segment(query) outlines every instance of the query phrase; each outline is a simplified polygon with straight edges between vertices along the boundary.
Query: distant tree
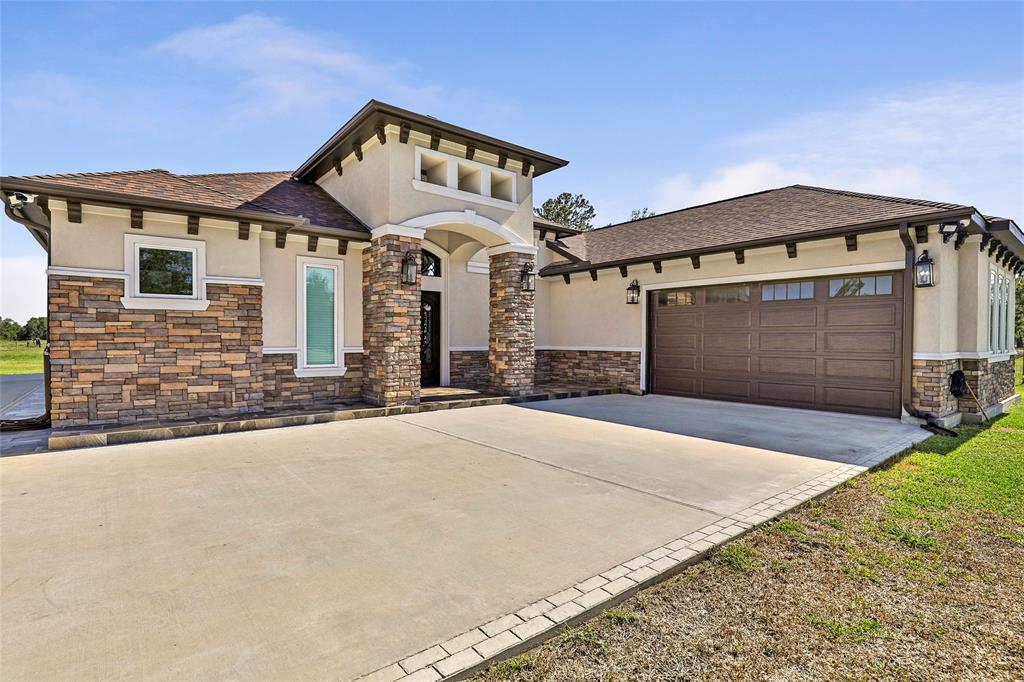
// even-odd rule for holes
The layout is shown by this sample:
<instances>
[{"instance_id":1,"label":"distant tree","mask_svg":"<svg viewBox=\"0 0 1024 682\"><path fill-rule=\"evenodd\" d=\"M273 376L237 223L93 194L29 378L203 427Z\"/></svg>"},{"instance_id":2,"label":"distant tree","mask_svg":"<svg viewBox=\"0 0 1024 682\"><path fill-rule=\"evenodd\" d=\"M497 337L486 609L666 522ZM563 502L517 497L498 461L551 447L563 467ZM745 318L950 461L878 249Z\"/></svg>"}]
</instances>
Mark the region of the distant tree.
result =
<instances>
[{"instance_id":1,"label":"distant tree","mask_svg":"<svg viewBox=\"0 0 1024 682\"><path fill-rule=\"evenodd\" d=\"M657 214L646 207L636 210L631 211L630 221L634 221L655 216Z\"/></svg>"},{"instance_id":2,"label":"distant tree","mask_svg":"<svg viewBox=\"0 0 1024 682\"><path fill-rule=\"evenodd\" d=\"M21 340L43 340L47 339L48 329L47 317L34 317L29 319L23 327L18 338Z\"/></svg>"},{"instance_id":3,"label":"distant tree","mask_svg":"<svg viewBox=\"0 0 1024 682\"><path fill-rule=\"evenodd\" d=\"M17 340L21 332L21 325L9 318L0 319L0 339L5 340Z\"/></svg>"},{"instance_id":4,"label":"distant tree","mask_svg":"<svg viewBox=\"0 0 1024 682\"><path fill-rule=\"evenodd\" d=\"M595 210L588 200L581 194L572 194L564 191L556 197L544 201L540 208L535 209L536 214L541 217L578 230L587 231L593 228L593 220L596 214Z\"/></svg>"}]
</instances>

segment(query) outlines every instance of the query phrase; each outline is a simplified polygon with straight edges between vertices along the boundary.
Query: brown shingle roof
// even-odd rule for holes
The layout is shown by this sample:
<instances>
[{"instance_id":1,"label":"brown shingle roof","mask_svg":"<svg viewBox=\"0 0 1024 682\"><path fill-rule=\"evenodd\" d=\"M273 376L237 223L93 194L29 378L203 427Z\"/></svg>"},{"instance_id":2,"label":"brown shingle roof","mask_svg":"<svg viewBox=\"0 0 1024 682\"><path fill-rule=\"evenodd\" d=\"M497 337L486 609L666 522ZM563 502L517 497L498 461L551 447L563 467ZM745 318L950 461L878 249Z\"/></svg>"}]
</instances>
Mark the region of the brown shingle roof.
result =
<instances>
[{"instance_id":1,"label":"brown shingle roof","mask_svg":"<svg viewBox=\"0 0 1024 682\"><path fill-rule=\"evenodd\" d=\"M162 169L145 170L23 176L8 179L44 182L74 190L99 190L121 194L137 199L152 199L185 202L212 208L255 211L283 216L308 218L311 225L366 232L367 228L350 212L317 185L301 183L292 179L289 171L218 174L178 175Z\"/></svg>"},{"instance_id":2,"label":"brown shingle roof","mask_svg":"<svg viewBox=\"0 0 1024 682\"><path fill-rule=\"evenodd\" d=\"M692 207L594 230L560 240L560 245L584 262L570 268L567 262L554 263L543 269L548 272L569 269L583 269L627 261L650 259L656 256L722 248L758 240L782 240L829 230L887 221L898 221L946 211L971 208L956 204L890 197L799 185L795 185Z\"/></svg>"}]
</instances>

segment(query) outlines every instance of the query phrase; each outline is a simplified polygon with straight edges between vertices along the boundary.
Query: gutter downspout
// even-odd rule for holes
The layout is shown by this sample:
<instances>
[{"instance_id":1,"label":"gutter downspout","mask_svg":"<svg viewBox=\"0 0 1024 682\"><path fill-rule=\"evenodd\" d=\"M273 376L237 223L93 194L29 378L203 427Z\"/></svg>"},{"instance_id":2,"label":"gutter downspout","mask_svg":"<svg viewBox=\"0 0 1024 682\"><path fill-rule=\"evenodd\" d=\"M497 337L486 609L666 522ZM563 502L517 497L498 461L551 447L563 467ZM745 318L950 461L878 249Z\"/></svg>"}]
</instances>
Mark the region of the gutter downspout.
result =
<instances>
[{"instance_id":1,"label":"gutter downspout","mask_svg":"<svg viewBox=\"0 0 1024 682\"><path fill-rule=\"evenodd\" d=\"M926 421L921 426L930 432L956 436L956 432L950 430L938 424L936 415L920 411L912 405L913 338L914 318L914 278L915 254L914 242L910 235L908 223L900 223L899 228L899 235L905 249L905 266L903 274L902 362L901 400L903 411L912 417Z\"/></svg>"}]
</instances>

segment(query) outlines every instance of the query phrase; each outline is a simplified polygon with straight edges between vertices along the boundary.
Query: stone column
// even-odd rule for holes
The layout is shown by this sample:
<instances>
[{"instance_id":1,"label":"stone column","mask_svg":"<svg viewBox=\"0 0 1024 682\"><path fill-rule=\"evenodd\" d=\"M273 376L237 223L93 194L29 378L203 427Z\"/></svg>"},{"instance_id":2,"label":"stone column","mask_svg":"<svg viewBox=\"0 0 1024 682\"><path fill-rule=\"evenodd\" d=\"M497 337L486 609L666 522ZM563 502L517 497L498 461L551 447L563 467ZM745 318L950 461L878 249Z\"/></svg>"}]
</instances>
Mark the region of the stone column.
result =
<instances>
[{"instance_id":1,"label":"stone column","mask_svg":"<svg viewBox=\"0 0 1024 682\"><path fill-rule=\"evenodd\" d=\"M421 248L422 231L384 227L374 229L371 244L363 253L363 399L372 404L386 406L417 404L420 399L420 366L421 286L418 272L416 284L410 285L401 283L402 264L408 252L413 252L419 260Z\"/></svg>"},{"instance_id":2,"label":"stone column","mask_svg":"<svg viewBox=\"0 0 1024 682\"><path fill-rule=\"evenodd\" d=\"M533 267L534 253L520 253L505 247L497 247L490 253L489 346L488 357L491 389L498 393L506 395L521 395L529 393L533 389L535 368L534 323L535 292L523 291L521 277L523 266L527 264Z\"/></svg>"}]
</instances>

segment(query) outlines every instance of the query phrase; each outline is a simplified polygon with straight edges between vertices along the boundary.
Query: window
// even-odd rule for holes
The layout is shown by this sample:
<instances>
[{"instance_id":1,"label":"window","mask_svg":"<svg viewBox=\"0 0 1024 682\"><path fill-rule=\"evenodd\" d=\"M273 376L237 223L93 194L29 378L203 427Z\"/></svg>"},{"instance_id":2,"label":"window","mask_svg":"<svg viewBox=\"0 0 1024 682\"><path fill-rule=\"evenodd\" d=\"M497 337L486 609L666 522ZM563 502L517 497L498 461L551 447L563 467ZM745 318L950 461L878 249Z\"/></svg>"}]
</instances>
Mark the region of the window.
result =
<instances>
[{"instance_id":1,"label":"window","mask_svg":"<svg viewBox=\"0 0 1024 682\"><path fill-rule=\"evenodd\" d=\"M342 261L304 256L299 256L297 262L297 331L299 346L299 362L295 372L297 376L314 376L337 375L344 373L344 366L341 340L342 334Z\"/></svg>"},{"instance_id":2,"label":"window","mask_svg":"<svg viewBox=\"0 0 1024 682\"><path fill-rule=\"evenodd\" d=\"M503 208L510 209L508 204L516 202L516 174L510 170L501 169L473 160L465 159L443 152L417 147L416 152L413 185L416 189L445 196L454 197Z\"/></svg>"},{"instance_id":3,"label":"window","mask_svg":"<svg viewBox=\"0 0 1024 682\"><path fill-rule=\"evenodd\" d=\"M1014 319L1014 315L1011 305L1010 289L1012 280L1008 275L1000 271L992 270L990 274L989 344L989 350L996 352L1008 352L1010 348L1011 336Z\"/></svg>"},{"instance_id":4,"label":"window","mask_svg":"<svg viewBox=\"0 0 1024 682\"><path fill-rule=\"evenodd\" d=\"M829 296L833 298L840 298L861 296L892 295L892 275L879 275L856 276L839 279L830 279L829 284Z\"/></svg>"},{"instance_id":5,"label":"window","mask_svg":"<svg viewBox=\"0 0 1024 682\"><path fill-rule=\"evenodd\" d=\"M441 277L442 275L440 258L434 254L424 249L421 258L421 276Z\"/></svg>"},{"instance_id":6,"label":"window","mask_svg":"<svg viewBox=\"0 0 1024 682\"><path fill-rule=\"evenodd\" d=\"M810 281L797 282L769 283L762 284L761 291L761 301L784 301L789 300L814 299L814 283Z\"/></svg>"},{"instance_id":7,"label":"window","mask_svg":"<svg viewBox=\"0 0 1024 682\"><path fill-rule=\"evenodd\" d=\"M750 298L750 287L747 285L740 285L736 286L724 286L710 287L706 289L705 300L706 304L721 304L728 303L749 302Z\"/></svg>"},{"instance_id":8,"label":"window","mask_svg":"<svg viewBox=\"0 0 1024 682\"><path fill-rule=\"evenodd\" d=\"M139 246L138 251L138 294L145 296L162 296L193 297L195 293L195 252L191 250L179 250L159 247Z\"/></svg>"},{"instance_id":9,"label":"window","mask_svg":"<svg viewBox=\"0 0 1024 682\"><path fill-rule=\"evenodd\" d=\"M662 291L658 292L657 301L657 307L688 306L695 305L696 301L695 290L676 290L674 291Z\"/></svg>"},{"instance_id":10,"label":"window","mask_svg":"<svg viewBox=\"0 0 1024 682\"><path fill-rule=\"evenodd\" d=\"M127 272L125 296L120 300L126 309L158 309L205 310L209 304L205 296L205 242L200 240L182 239L134 233L126 233L124 237L124 260Z\"/></svg>"}]
</instances>

